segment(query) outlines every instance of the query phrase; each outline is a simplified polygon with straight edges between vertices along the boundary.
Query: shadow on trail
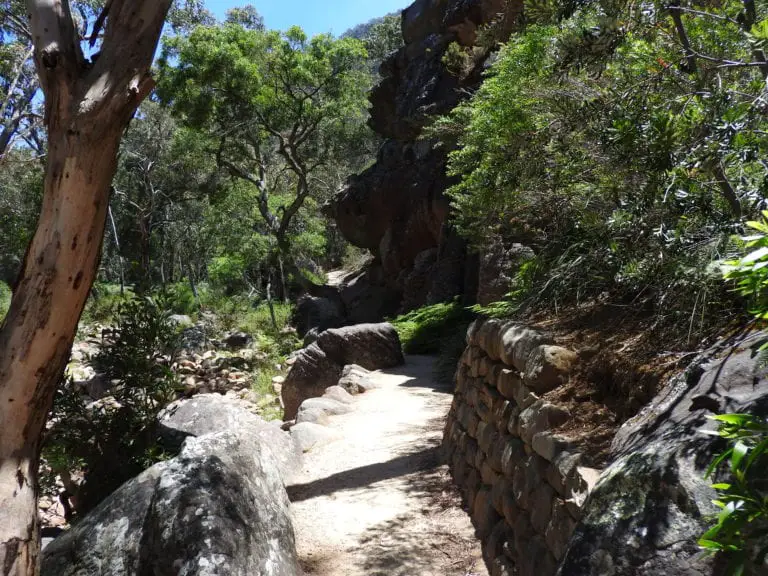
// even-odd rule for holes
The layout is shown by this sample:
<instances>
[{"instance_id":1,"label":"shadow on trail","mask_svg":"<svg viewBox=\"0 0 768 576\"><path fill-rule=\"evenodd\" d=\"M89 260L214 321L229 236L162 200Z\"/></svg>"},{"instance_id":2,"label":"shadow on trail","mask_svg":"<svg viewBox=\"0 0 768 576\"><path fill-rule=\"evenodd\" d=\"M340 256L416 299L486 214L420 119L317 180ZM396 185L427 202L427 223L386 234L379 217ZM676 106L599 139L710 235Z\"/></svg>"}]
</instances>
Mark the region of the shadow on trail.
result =
<instances>
[{"instance_id":1,"label":"shadow on trail","mask_svg":"<svg viewBox=\"0 0 768 576\"><path fill-rule=\"evenodd\" d=\"M454 389L453 379L451 378L446 381L439 382L434 376L434 368L435 358L431 356L407 355L405 357L406 362L402 365L380 371L388 375L406 377L406 379L397 386L405 388L419 388L448 394L452 394Z\"/></svg>"},{"instance_id":2,"label":"shadow on trail","mask_svg":"<svg viewBox=\"0 0 768 576\"><path fill-rule=\"evenodd\" d=\"M307 483L294 485L287 488L289 498L293 503L346 490L352 490L395 478L434 470L440 465L439 446L432 446L420 451L397 457L385 462L377 463L337 473L322 479ZM413 484L413 490L422 490L426 487L415 486L422 483L415 480L408 483L408 492Z\"/></svg>"}]
</instances>

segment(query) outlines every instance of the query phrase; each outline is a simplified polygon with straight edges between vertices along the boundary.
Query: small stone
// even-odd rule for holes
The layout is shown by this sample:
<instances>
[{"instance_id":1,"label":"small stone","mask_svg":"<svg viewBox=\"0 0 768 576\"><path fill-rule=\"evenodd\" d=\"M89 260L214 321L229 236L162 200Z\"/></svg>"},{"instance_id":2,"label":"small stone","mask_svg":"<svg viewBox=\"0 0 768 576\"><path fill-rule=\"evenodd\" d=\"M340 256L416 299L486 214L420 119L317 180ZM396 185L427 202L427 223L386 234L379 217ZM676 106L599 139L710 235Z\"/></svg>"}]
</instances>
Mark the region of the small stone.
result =
<instances>
[{"instance_id":1,"label":"small stone","mask_svg":"<svg viewBox=\"0 0 768 576\"><path fill-rule=\"evenodd\" d=\"M304 410L317 409L324 411L330 415L336 415L348 413L352 411L352 407L348 404L342 403L327 397L321 397L319 398L310 398L304 401L299 408L298 412L300 413Z\"/></svg>"},{"instance_id":2,"label":"small stone","mask_svg":"<svg viewBox=\"0 0 768 576\"><path fill-rule=\"evenodd\" d=\"M509 400L515 401L519 389L522 385L521 377L517 371L509 369L502 369L499 373L496 382L496 388L503 397Z\"/></svg>"},{"instance_id":3,"label":"small stone","mask_svg":"<svg viewBox=\"0 0 768 576\"><path fill-rule=\"evenodd\" d=\"M240 349L244 348L252 342L253 338L249 334L242 332L235 332L225 335L222 341L222 345L227 348L232 349Z\"/></svg>"},{"instance_id":4,"label":"small stone","mask_svg":"<svg viewBox=\"0 0 768 576\"><path fill-rule=\"evenodd\" d=\"M307 452L315 448L329 443L341 438L341 434L336 430L313 423L309 422L295 424L290 430L291 435L297 443L302 452Z\"/></svg>"},{"instance_id":5,"label":"small stone","mask_svg":"<svg viewBox=\"0 0 768 576\"><path fill-rule=\"evenodd\" d=\"M549 549L558 561L564 557L571 537L576 527L576 522L567 510L565 503L562 499L555 499L552 506L552 513L551 518L545 534L545 540Z\"/></svg>"},{"instance_id":6,"label":"small stone","mask_svg":"<svg viewBox=\"0 0 768 576\"><path fill-rule=\"evenodd\" d=\"M472 519L475 524L478 534L482 538L486 537L500 519L500 515L496 511L493 505L492 499L491 490L488 486L482 486L475 496L472 509L473 510Z\"/></svg>"},{"instance_id":7,"label":"small stone","mask_svg":"<svg viewBox=\"0 0 768 576\"><path fill-rule=\"evenodd\" d=\"M477 433L478 427L481 421L478 415L474 410L469 410L468 422L465 427L468 434L473 437L477 439Z\"/></svg>"},{"instance_id":8,"label":"small stone","mask_svg":"<svg viewBox=\"0 0 768 576\"><path fill-rule=\"evenodd\" d=\"M478 449L478 445L476 440L470 438L467 442L465 454L466 454L466 459L468 463L474 465L477 455Z\"/></svg>"},{"instance_id":9,"label":"small stone","mask_svg":"<svg viewBox=\"0 0 768 576\"><path fill-rule=\"evenodd\" d=\"M487 374L485 378L485 383L494 388L496 387L498 378L500 373L504 370L504 365L500 363L494 362L490 366Z\"/></svg>"},{"instance_id":10,"label":"small stone","mask_svg":"<svg viewBox=\"0 0 768 576\"><path fill-rule=\"evenodd\" d=\"M517 572L512 561L505 556L499 556L494 559L491 565L491 576L516 576Z\"/></svg>"},{"instance_id":11,"label":"small stone","mask_svg":"<svg viewBox=\"0 0 768 576\"><path fill-rule=\"evenodd\" d=\"M466 477L466 481L464 487L464 492L467 502L469 510L474 510L475 498L480 488L481 484L479 471L475 467L470 467Z\"/></svg>"},{"instance_id":12,"label":"small stone","mask_svg":"<svg viewBox=\"0 0 768 576\"><path fill-rule=\"evenodd\" d=\"M353 396L350 394L343 388L337 385L338 386L332 386L326 389L323 397L329 398L335 401L340 402L344 404L352 404L354 400Z\"/></svg>"},{"instance_id":13,"label":"small stone","mask_svg":"<svg viewBox=\"0 0 768 576\"><path fill-rule=\"evenodd\" d=\"M521 410L516 404L513 409L510 411L509 418L507 425L507 429L508 433L515 437L519 437L518 431L519 421L519 417Z\"/></svg>"},{"instance_id":14,"label":"small stone","mask_svg":"<svg viewBox=\"0 0 768 576\"><path fill-rule=\"evenodd\" d=\"M476 453L475 461L473 466L480 472L486 459L486 455L479 448Z\"/></svg>"},{"instance_id":15,"label":"small stone","mask_svg":"<svg viewBox=\"0 0 768 576\"><path fill-rule=\"evenodd\" d=\"M553 502L555 498L555 490L545 482L542 481L538 487L533 491L530 501L531 523L536 532L544 535L547 529L551 517Z\"/></svg>"},{"instance_id":16,"label":"small stone","mask_svg":"<svg viewBox=\"0 0 768 576\"><path fill-rule=\"evenodd\" d=\"M515 471L513 479L513 488L517 505L524 509L531 510L532 505L531 496L536 489L542 484L548 463L537 455L532 455L527 459L523 465L518 465Z\"/></svg>"},{"instance_id":17,"label":"small stone","mask_svg":"<svg viewBox=\"0 0 768 576\"><path fill-rule=\"evenodd\" d=\"M523 372L526 368L526 362L531 351L539 345L552 343L553 339L547 335L522 325L507 324L501 332L500 337L501 348L500 353L500 358L502 362L517 369L518 371Z\"/></svg>"},{"instance_id":18,"label":"small stone","mask_svg":"<svg viewBox=\"0 0 768 576\"><path fill-rule=\"evenodd\" d=\"M490 450L487 455L489 464L496 472L503 473L503 467L502 462L504 454L508 441L511 437L506 433L497 436L493 444L491 445Z\"/></svg>"},{"instance_id":19,"label":"small stone","mask_svg":"<svg viewBox=\"0 0 768 576\"><path fill-rule=\"evenodd\" d=\"M520 439L511 436L507 436L504 445L501 458L501 471L507 478L512 478L518 465L525 464L526 458L523 443Z\"/></svg>"},{"instance_id":20,"label":"small stone","mask_svg":"<svg viewBox=\"0 0 768 576\"><path fill-rule=\"evenodd\" d=\"M565 481L566 497L566 502L571 502L571 505L575 504L579 509L583 506L589 493L595 486L602 471L587 467L578 466Z\"/></svg>"},{"instance_id":21,"label":"small stone","mask_svg":"<svg viewBox=\"0 0 768 576\"><path fill-rule=\"evenodd\" d=\"M508 540L511 535L511 531L503 518L494 525L482 547L483 558L487 564L491 564L496 558L503 555L503 545Z\"/></svg>"},{"instance_id":22,"label":"small stone","mask_svg":"<svg viewBox=\"0 0 768 576\"><path fill-rule=\"evenodd\" d=\"M484 378L488 375L490 370L493 363L489 357L485 356L479 360L478 377Z\"/></svg>"},{"instance_id":23,"label":"small stone","mask_svg":"<svg viewBox=\"0 0 768 576\"><path fill-rule=\"evenodd\" d=\"M491 495L494 507L499 514L503 516L504 514L504 500L505 496L510 490L510 484L509 479L504 478L503 476L499 476L496 481L492 486Z\"/></svg>"},{"instance_id":24,"label":"small stone","mask_svg":"<svg viewBox=\"0 0 768 576\"><path fill-rule=\"evenodd\" d=\"M499 433L495 426L486 422L478 423L478 434L477 438L479 446L486 454L490 453L494 444L498 442L499 438Z\"/></svg>"},{"instance_id":25,"label":"small stone","mask_svg":"<svg viewBox=\"0 0 768 576\"><path fill-rule=\"evenodd\" d=\"M499 403L491 416L492 420L496 425L500 432L506 432L513 409L517 406L512 402L505 400Z\"/></svg>"},{"instance_id":26,"label":"small stone","mask_svg":"<svg viewBox=\"0 0 768 576\"><path fill-rule=\"evenodd\" d=\"M565 423L570 418L570 414L566 409L544 401L540 400L521 412L518 422L518 434L527 444L531 444L535 434L555 428Z\"/></svg>"},{"instance_id":27,"label":"small stone","mask_svg":"<svg viewBox=\"0 0 768 576\"><path fill-rule=\"evenodd\" d=\"M570 446L569 441L563 437L552 433L548 431L544 431L534 435L532 441L532 449L546 460L551 462L561 453L566 451Z\"/></svg>"},{"instance_id":28,"label":"small stone","mask_svg":"<svg viewBox=\"0 0 768 576\"><path fill-rule=\"evenodd\" d=\"M500 320L491 318L485 321L478 329L475 337L478 344L492 360L500 360L501 347L500 334L505 324Z\"/></svg>"},{"instance_id":29,"label":"small stone","mask_svg":"<svg viewBox=\"0 0 768 576\"><path fill-rule=\"evenodd\" d=\"M483 483L492 486L497 482L501 475L492 468L489 463L487 457L483 462L480 469Z\"/></svg>"},{"instance_id":30,"label":"small stone","mask_svg":"<svg viewBox=\"0 0 768 576\"><path fill-rule=\"evenodd\" d=\"M524 377L525 384L533 391L538 394L543 394L559 386L566 381L578 362L578 354L571 350L552 345L541 345L532 351L526 362Z\"/></svg>"},{"instance_id":31,"label":"small stone","mask_svg":"<svg viewBox=\"0 0 768 576\"><path fill-rule=\"evenodd\" d=\"M502 512L506 521L510 526L514 526L521 514L523 515L527 514L517 506L511 484L508 483L506 489L502 495Z\"/></svg>"}]
</instances>

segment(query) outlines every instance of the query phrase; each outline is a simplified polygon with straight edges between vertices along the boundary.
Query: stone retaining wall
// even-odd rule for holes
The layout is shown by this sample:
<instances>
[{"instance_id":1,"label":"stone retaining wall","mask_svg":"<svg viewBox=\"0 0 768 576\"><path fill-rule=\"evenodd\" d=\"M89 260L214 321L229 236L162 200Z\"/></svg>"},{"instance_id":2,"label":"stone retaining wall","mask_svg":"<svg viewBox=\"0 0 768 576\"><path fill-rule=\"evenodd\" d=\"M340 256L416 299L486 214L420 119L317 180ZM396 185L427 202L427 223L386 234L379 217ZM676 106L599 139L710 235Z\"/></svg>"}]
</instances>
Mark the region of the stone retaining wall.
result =
<instances>
[{"instance_id":1,"label":"stone retaining wall","mask_svg":"<svg viewBox=\"0 0 768 576\"><path fill-rule=\"evenodd\" d=\"M568 410L539 398L566 381L579 359L575 352L558 346L545 334L519 325L492 320L478 321L468 329L468 345L457 367L455 395L444 432L444 451L455 481L462 491L483 546L484 558L493 576L550 576L555 574L579 519L587 493L599 475L600 471L580 466L581 456L565 437L553 431L569 420Z\"/></svg>"}]
</instances>

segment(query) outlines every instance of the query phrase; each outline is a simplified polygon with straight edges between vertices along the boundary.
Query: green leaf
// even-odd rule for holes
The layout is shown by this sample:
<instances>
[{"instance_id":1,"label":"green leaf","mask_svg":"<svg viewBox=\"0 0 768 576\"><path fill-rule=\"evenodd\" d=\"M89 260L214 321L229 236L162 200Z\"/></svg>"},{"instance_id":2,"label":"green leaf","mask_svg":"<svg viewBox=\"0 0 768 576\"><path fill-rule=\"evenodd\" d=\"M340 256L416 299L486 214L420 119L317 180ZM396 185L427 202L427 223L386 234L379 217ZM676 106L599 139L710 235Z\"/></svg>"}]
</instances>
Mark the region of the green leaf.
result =
<instances>
[{"instance_id":1,"label":"green leaf","mask_svg":"<svg viewBox=\"0 0 768 576\"><path fill-rule=\"evenodd\" d=\"M717 456L712 462L707 469L704 476L705 479L710 477L720 465L724 461L730 456L732 449L728 449L722 453Z\"/></svg>"},{"instance_id":2,"label":"green leaf","mask_svg":"<svg viewBox=\"0 0 768 576\"><path fill-rule=\"evenodd\" d=\"M734 446L731 458L731 470L735 475L739 470L739 466L742 460L749 450L749 447L739 440Z\"/></svg>"},{"instance_id":3,"label":"green leaf","mask_svg":"<svg viewBox=\"0 0 768 576\"><path fill-rule=\"evenodd\" d=\"M732 424L741 425L746 422L752 420L752 416L748 414L723 414L719 415L708 416L710 419L725 423Z\"/></svg>"}]
</instances>

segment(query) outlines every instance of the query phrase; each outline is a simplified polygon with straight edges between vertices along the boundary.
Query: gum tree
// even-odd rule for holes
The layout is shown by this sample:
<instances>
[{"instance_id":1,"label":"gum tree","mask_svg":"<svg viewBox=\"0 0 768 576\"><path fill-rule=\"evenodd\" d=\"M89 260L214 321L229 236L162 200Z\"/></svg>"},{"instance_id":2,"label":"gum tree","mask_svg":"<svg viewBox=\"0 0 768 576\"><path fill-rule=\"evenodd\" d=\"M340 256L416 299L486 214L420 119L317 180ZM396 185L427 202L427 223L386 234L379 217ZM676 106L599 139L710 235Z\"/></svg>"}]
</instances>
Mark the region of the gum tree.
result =
<instances>
[{"instance_id":1,"label":"gum tree","mask_svg":"<svg viewBox=\"0 0 768 576\"><path fill-rule=\"evenodd\" d=\"M138 104L154 89L150 69L171 0L108 0L89 33L91 58L86 58L68 0L27 0L35 62L45 101L44 122L49 136L43 199L37 230L28 248L15 288L10 308L0 328L0 576L36 575L39 571L39 541L36 503L37 467L41 433L59 379L65 367L81 313L96 272L107 212L110 184L116 168L116 156L121 137Z\"/></svg>"}]
</instances>

